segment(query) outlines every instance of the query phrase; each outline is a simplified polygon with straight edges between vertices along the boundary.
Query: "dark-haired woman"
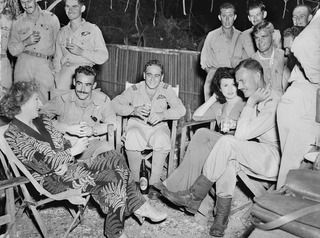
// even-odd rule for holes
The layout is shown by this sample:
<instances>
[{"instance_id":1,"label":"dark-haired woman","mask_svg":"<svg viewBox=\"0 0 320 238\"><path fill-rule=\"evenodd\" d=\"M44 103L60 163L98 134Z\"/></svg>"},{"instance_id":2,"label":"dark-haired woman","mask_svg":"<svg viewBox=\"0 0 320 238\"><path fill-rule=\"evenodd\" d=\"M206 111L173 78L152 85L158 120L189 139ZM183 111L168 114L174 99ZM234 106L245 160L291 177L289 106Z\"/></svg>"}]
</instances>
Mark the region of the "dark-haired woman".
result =
<instances>
[{"instance_id":1,"label":"dark-haired woman","mask_svg":"<svg viewBox=\"0 0 320 238\"><path fill-rule=\"evenodd\" d=\"M88 138L81 138L72 145L64 139L63 135L54 128L50 120L45 117L39 117L39 111L42 104L39 98L37 86L31 82L17 82L12 87L8 94L5 95L0 102L0 114L12 119L5 134L5 138L15 154L48 191L55 194L70 189L77 189L83 192L89 192L95 200L100 206L102 211L105 215L105 229L104 234L110 238L127 237L124 231L124 223L125 217L134 214L140 218L147 217L153 221L158 222L166 219L167 215L155 209L144 199L131 178L129 169L123 156L114 151L110 151L102 153L92 160L90 164L76 162L74 156L80 154L87 148L88 142Z\"/></svg>"},{"instance_id":2,"label":"dark-haired woman","mask_svg":"<svg viewBox=\"0 0 320 238\"><path fill-rule=\"evenodd\" d=\"M169 190L174 192L187 190L195 181L201 173L201 171L205 162L216 142L221 137L221 132L224 133L233 134L236 127L237 121L245 104L241 93L237 88L234 72L233 68L222 67L217 69L213 78L211 86L212 96L194 112L193 119L197 121L206 120L210 119L215 120L220 132L214 131L204 128L198 129L190 142L188 148L181 164L163 183ZM207 214L209 208L203 204L198 210L203 214Z\"/></svg>"}]
</instances>

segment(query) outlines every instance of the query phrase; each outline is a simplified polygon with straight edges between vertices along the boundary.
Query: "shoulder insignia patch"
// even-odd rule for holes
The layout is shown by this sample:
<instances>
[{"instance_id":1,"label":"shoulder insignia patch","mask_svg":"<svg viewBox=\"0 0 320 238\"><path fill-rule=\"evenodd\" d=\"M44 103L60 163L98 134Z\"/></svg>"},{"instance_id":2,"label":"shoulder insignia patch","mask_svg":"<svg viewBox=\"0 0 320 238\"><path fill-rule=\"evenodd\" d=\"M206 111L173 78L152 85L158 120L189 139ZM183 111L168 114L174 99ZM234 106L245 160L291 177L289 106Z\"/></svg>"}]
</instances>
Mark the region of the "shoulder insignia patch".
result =
<instances>
[{"instance_id":1,"label":"shoulder insignia patch","mask_svg":"<svg viewBox=\"0 0 320 238\"><path fill-rule=\"evenodd\" d=\"M165 99L167 98L163 95L161 94L159 95L158 96L156 99L158 100L161 99Z\"/></svg>"},{"instance_id":2,"label":"shoulder insignia patch","mask_svg":"<svg viewBox=\"0 0 320 238\"><path fill-rule=\"evenodd\" d=\"M85 32L81 32L81 36L91 35L90 34L92 33L89 31L83 31Z\"/></svg>"},{"instance_id":3,"label":"shoulder insignia patch","mask_svg":"<svg viewBox=\"0 0 320 238\"><path fill-rule=\"evenodd\" d=\"M137 86L135 85L133 85L131 86L134 91L138 90Z\"/></svg>"}]
</instances>

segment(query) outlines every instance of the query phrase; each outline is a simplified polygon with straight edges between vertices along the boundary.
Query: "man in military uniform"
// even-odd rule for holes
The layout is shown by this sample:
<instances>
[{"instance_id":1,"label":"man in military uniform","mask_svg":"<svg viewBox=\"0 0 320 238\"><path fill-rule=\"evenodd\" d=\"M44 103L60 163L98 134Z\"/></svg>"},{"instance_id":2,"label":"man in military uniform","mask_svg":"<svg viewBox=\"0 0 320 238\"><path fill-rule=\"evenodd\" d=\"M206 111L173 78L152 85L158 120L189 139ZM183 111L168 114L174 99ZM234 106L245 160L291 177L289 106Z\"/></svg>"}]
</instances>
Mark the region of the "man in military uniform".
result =
<instances>
[{"instance_id":1,"label":"man in military uniform","mask_svg":"<svg viewBox=\"0 0 320 238\"><path fill-rule=\"evenodd\" d=\"M55 43L58 32L60 28L60 24L58 18L52 13L40 9L37 3L37 0L19 0L25 12L18 17L13 23L11 34L9 40L8 47L11 54L18 57L14 72L14 82L23 81L28 81L35 80L39 85L42 100L46 101L48 98L48 93L54 86L54 77L52 71L51 61L55 51Z\"/></svg>"},{"instance_id":2,"label":"man in military uniform","mask_svg":"<svg viewBox=\"0 0 320 238\"><path fill-rule=\"evenodd\" d=\"M113 105L117 114L124 116L130 116L126 131L125 146L129 164L134 179L137 183L139 180L139 170L142 157L141 152L149 147L153 150L151 175L149 183L152 185L160 181L160 177L165 160L170 150L170 132L166 120L178 119L185 115L186 110L182 102L177 96L171 86L163 82L164 74L163 67L158 60L151 60L145 65L143 75L144 81L134 85L113 99ZM152 188L150 191L154 192Z\"/></svg>"},{"instance_id":3,"label":"man in military uniform","mask_svg":"<svg viewBox=\"0 0 320 238\"><path fill-rule=\"evenodd\" d=\"M82 18L82 14L85 10L84 0L65 0L65 8L66 14L70 20L69 24L62 28L61 29L58 35L56 45L56 53L54 58L55 78L58 89L70 89L72 82L72 76L76 67L83 65L88 65L92 66L96 64L103 64L109 57L107 49L101 31L97 26L86 21Z\"/></svg>"},{"instance_id":4,"label":"man in military uniform","mask_svg":"<svg viewBox=\"0 0 320 238\"><path fill-rule=\"evenodd\" d=\"M107 133L110 124L115 124L116 120L116 116L110 100L108 96L97 89L95 89L96 85L95 79L96 73L92 67L88 66L80 66L75 71L75 76L73 81L75 88L74 90L68 90L55 97L42 108L42 112L52 117L57 116L57 120L55 126L61 131L74 137L67 137L72 142L79 137L90 137L91 142L90 144L97 143L101 136ZM110 145L108 149L112 149L114 145ZM105 141L105 137L103 137L103 142ZM92 139L98 139L96 140L91 140Z\"/></svg>"},{"instance_id":5,"label":"man in military uniform","mask_svg":"<svg viewBox=\"0 0 320 238\"><path fill-rule=\"evenodd\" d=\"M244 59L251 57L256 52L256 48L255 42L252 36L253 28L258 24L264 21L267 16L267 12L266 7L264 3L260 1L254 1L248 5L248 20L252 23L252 27L242 32L239 38L239 43L236 47L232 64L233 67L236 67L239 62ZM279 30L273 28L272 36L273 44L276 48L281 49L282 47L281 38L281 34Z\"/></svg>"},{"instance_id":6,"label":"man in military uniform","mask_svg":"<svg viewBox=\"0 0 320 238\"><path fill-rule=\"evenodd\" d=\"M218 17L221 22L221 27L209 32L205 40L204 45L201 52L201 56L200 60L201 68L205 70L207 73L204 86L204 97L206 102L210 97L210 89L212 80L217 68L222 67L231 67L232 60L236 46L241 32L234 27L234 22L237 17L235 6L231 3L225 2L219 6L220 12Z\"/></svg>"},{"instance_id":7,"label":"man in military uniform","mask_svg":"<svg viewBox=\"0 0 320 238\"><path fill-rule=\"evenodd\" d=\"M274 28L272 24L268 21L264 21L254 26L252 34L253 36L258 50L251 57L259 62L263 66L264 79L268 87L270 87L275 90L283 94L288 86L288 80L290 73L285 64L284 50L275 47L273 41L273 36L272 36Z\"/></svg>"}]
</instances>

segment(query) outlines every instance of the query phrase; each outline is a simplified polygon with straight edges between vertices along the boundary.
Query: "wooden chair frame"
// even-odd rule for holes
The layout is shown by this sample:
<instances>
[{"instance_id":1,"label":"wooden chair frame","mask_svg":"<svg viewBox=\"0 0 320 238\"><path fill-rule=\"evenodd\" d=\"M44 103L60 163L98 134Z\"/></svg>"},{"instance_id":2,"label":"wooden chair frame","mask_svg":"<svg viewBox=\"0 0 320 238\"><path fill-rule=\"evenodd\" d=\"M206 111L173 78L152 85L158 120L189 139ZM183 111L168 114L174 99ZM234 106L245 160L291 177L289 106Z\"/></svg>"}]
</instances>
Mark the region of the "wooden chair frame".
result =
<instances>
[{"instance_id":1,"label":"wooden chair frame","mask_svg":"<svg viewBox=\"0 0 320 238\"><path fill-rule=\"evenodd\" d=\"M129 116L121 116L117 115L116 137L116 149L119 153L123 150L124 146L124 136L126 131L127 123ZM171 148L169 154L168 164L167 169L167 177L172 172L174 168L175 150L176 139L177 131L178 120L168 120L168 122L172 121L171 129L170 142ZM172 87L178 97L179 93L179 85L176 85L176 87ZM125 89L127 89L131 86L135 84L127 82L126 83ZM146 160L152 157L152 153L150 153L146 155L144 157Z\"/></svg>"},{"instance_id":2,"label":"wooden chair frame","mask_svg":"<svg viewBox=\"0 0 320 238\"><path fill-rule=\"evenodd\" d=\"M81 217L88 202L90 197L90 193L82 193L78 190L72 189L56 194L53 194L46 190L32 175L28 170L22 163L14 154L4 138L4 133L8 126L2 126L0 129L0 147L1 149L0 158L6 174L15 178L21 177L23 175L33 186L39 194L44 196L44 198L36 201L32 197L28 189L24 183L16 185L21 188L23 203L29 209L33 215L37 225L38 225L40 232L43 237L48 237L47 229L46 228L38 210L42 206L51 202L56 201L63 200L67 200L71 203L78 206L78 211L76 212L70 208L69 210L74 219L71 223L63 237L67 237L70 232L80 223Z\"/></svg>"}]
</instances>

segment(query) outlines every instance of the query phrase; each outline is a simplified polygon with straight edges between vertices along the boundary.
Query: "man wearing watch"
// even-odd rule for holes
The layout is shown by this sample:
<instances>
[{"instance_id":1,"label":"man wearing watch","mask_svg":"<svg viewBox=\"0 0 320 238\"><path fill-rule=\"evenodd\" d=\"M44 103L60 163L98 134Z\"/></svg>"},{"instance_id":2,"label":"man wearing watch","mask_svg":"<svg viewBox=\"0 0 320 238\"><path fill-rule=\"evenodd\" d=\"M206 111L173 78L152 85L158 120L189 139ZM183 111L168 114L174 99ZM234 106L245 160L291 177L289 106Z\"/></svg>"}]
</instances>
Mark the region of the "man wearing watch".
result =
<instances>
[{"instance_id":1,"label":"man wearing watch","mask_svg":"<svg viewBox=\"0 0 320 238\"><path fill-rule=\"evenodd\" d=\"M52 118L56 118L57 119L55 123L56 128L65 133L71 143L80 137L88 137L91 142L89 145L97 144L98 140L103 143L106 141L105 138L109 126L116 123L116 116L109 97L98 89L96 89L96 84L95 80L96 72L91 66L79 66L75 71L74 80L73 78L74 89L62 91L50 101L42 108L42 113L48 114ZM111 144L107 148L112 149Z\"/></svg>"}]
</instances>

